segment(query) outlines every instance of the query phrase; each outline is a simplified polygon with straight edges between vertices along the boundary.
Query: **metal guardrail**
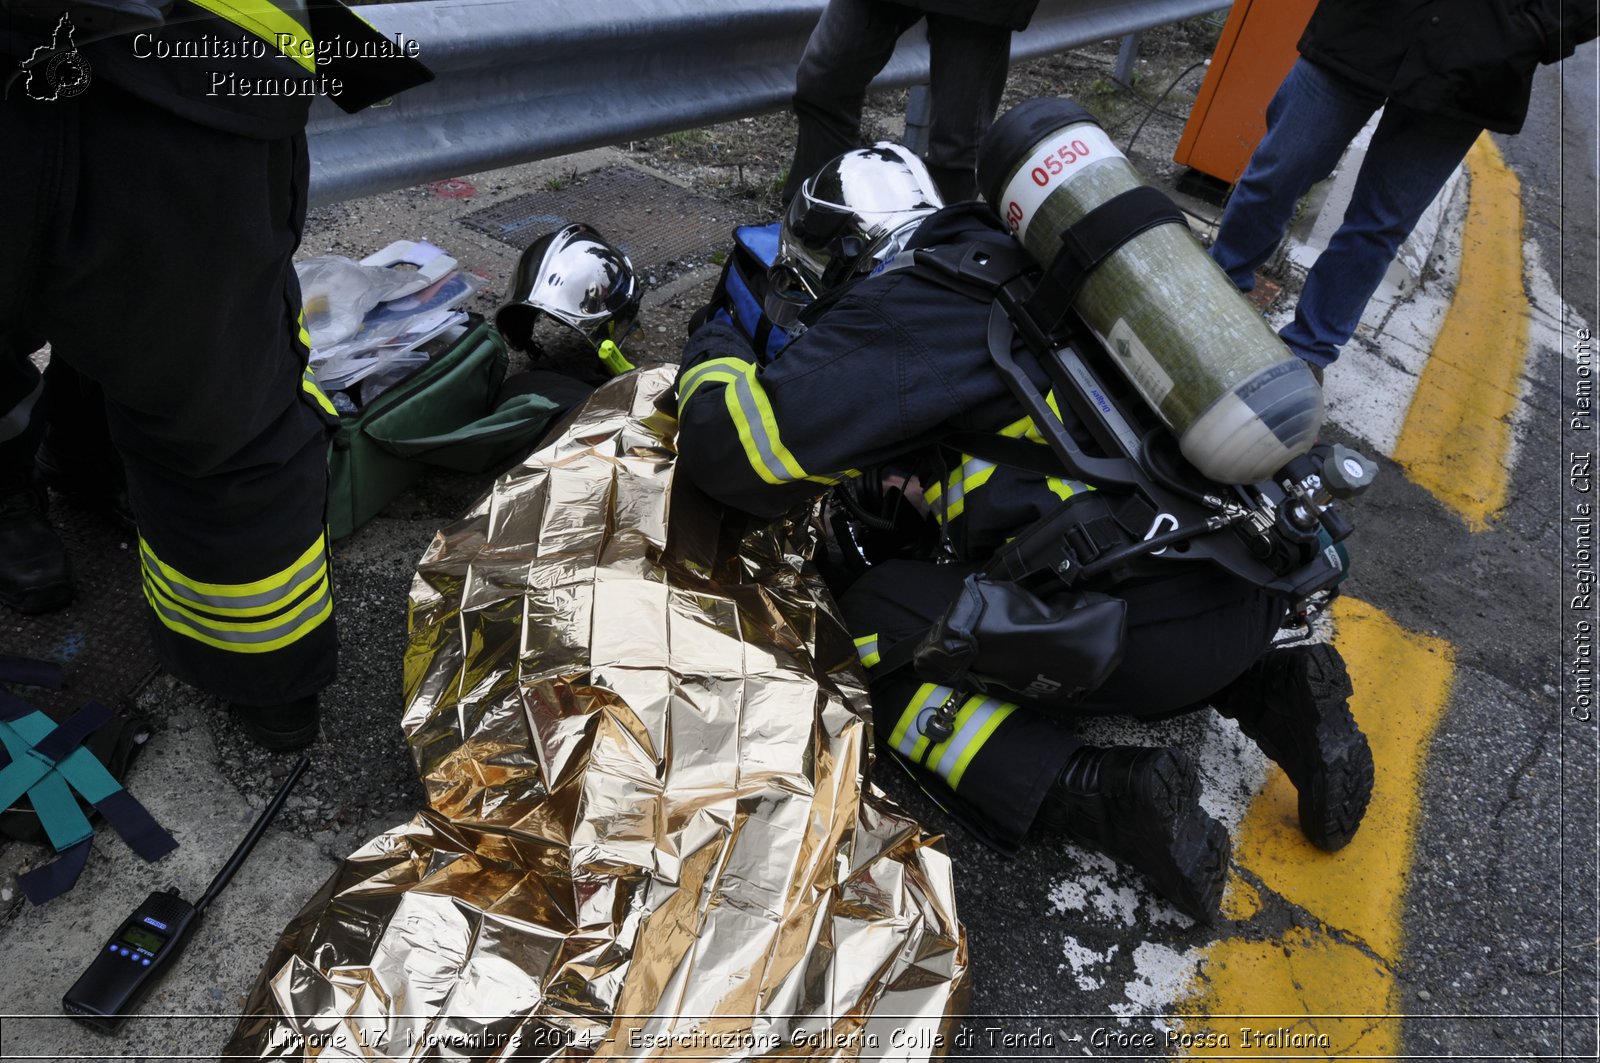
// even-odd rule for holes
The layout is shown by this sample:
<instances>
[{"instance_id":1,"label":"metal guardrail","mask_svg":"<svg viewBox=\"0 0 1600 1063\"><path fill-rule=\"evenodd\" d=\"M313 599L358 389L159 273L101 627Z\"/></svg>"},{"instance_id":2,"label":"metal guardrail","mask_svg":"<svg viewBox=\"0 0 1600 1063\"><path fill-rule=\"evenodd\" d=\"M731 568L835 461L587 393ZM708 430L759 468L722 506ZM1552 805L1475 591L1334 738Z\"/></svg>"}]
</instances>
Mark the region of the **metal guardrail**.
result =
<instances>
[{"instance_id":1,"label":"metal guardrail","mask_svg":"<svg viewBox=\"0 0 1600 1063\"><path fill-rule=\"evenodd\" d=\"M776 110L788 104L800 55L826 0L607 0L603 5L544 0L434 0L362 8L362 14L382 31L414 39L437 80L352 117L322 99L315 103L310 128L313 204L321 204ZM1013 38L1012 61L1046 55L1226 8L1231 0L1044 0L1028 29ZM907 34L875 87L899 87L927 81L929 51L919 30Z\"/></svg>"}]
</instances>

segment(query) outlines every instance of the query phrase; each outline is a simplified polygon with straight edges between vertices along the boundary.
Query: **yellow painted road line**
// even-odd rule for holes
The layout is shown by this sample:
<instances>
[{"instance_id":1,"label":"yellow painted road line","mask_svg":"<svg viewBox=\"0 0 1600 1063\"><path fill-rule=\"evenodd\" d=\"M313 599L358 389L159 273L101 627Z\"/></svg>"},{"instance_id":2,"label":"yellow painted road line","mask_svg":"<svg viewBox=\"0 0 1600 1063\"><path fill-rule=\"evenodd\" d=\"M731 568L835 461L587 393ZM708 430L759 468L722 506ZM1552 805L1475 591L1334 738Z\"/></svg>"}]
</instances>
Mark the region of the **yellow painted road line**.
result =
<instances>
[{"instance_id":1,"label":"yellow painted road line","mask_svg":"<svg viewBox=\"0 0 1600 1063\"><path fill-rule=\"evenodd\" d=\"M1480 532L1506 501L1511 423L1528 344L1529 310L1523 287L1523 221L1519 183L1486 133L1467 154L1470 196L1457 289L1420 380L1393 455L1411 479L1461 515L1471 529Z\"/></svg>"},{"instance_id":2,"label":"yellow painted road line","mask_svg":"<svg viewBox=\"0 0 1600 1063\"><path fill-rule=\"evenodd\" d=\"M1207 949L1189 999L1177 1008L1190 1043L1213 1042L1190 1050L1191 1058L1331 1058L1339 1056L1392 1056L1399 1052L1399 1006L1393 973L1401 958L1403 903L1420 809L1425 756L1432 735L1449 702L1454 658L1449 642L1406 631L1373 606L1342 598L1333 609L1337 640L1354 682L1351 710L1370 740L1376 765L1374 798L1359 833L1345 849L1333 855L1314 849L1298 830L1296 791L1278 768L1255 800L1236 838L1235 864L1261 884L1259 890L1235 876L1224 913L1236 922L1235 934ZM1316 922L1273 937L1251 929L1252 918L1265 905L1287 902Z\"/></svg>"}]
</instances>

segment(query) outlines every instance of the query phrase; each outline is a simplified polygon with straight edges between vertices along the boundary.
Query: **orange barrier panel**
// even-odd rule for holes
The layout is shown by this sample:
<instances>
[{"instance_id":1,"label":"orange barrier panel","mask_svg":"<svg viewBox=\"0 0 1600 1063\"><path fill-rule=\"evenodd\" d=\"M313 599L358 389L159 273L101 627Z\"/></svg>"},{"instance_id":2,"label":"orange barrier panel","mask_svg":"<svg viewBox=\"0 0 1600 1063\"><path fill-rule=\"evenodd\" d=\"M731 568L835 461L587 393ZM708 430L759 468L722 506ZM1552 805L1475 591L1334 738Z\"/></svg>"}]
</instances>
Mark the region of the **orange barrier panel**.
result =
<instances>
[{"instance_id":1,"label":"orange barrier panel","mask_svg":"<svg viewBox=\"0 0 1600 1063\"><path fill-rule=\"evenodd\" d=\"M1265 130L1266 106L1298 55L1296 45L1316 5L1316 0L1235 0L1173 160L1231 184L1237 181Z\"/></svg>"}]
</instances>

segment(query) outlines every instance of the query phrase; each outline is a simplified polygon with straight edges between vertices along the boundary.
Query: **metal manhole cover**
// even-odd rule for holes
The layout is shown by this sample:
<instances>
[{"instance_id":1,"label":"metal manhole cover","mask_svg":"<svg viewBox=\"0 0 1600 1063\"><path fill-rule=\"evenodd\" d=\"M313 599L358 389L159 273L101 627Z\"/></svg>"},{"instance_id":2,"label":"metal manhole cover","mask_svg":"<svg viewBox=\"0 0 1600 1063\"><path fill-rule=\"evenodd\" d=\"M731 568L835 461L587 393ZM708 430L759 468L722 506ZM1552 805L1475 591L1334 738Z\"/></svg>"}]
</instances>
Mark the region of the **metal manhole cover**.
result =
<instances>
[{"instance_id":1,"label":"metal manhole cover","mask_svg":"<svg viewBox=\"0 0 1600 1063\"><path fill-rule=\"evenodd\" d=\"M574 222L586 222L627 254L645 287L655 287L690 269L707 263L730 244L733 227L743 221L728 204L693 192L627 166L614 165L579 176L560 187L526 194L460 218L462 224L520 250L542 235Z\"/></svg>"},{"instance_id":2,"label":"metal manhole cover","mask_svg":"<svg viewBox=\"0 0 1600 1063\"><path fill-rule=\"evenodd\" d=\"M139 684L156 664L141 587L135 535L54 496L50 510L51 522L66 544L76 592L73 602L63 610L36 616L24 616L0 606L0 644L4 652L61 663L66 673L67 688L57 693L28 687L17 694L38 707L63 713L89 699L112 705Z\"/></svg>"}]
</instances>

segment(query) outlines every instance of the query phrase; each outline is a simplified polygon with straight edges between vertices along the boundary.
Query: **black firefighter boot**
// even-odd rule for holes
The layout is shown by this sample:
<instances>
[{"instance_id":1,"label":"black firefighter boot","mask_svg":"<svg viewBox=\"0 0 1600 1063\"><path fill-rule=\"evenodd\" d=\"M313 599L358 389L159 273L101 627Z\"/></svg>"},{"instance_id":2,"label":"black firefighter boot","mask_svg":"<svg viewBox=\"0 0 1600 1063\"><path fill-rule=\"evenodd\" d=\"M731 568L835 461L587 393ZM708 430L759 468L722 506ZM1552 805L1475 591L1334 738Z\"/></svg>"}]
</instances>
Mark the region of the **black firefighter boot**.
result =
<instances>
[{"instance_id":1,"label":"black firefighter boot","mask_svg":"<svg viewBox=\"0 0 1600 1063\"><path fill-rule=\"evenodd\" d=\"M1232 849L1226 829L1201 808L1198 800L1200 785L1193 765L1183 753L1169 748L1083 746L1072 754L1057 784L1048 814L1075 841L1143 872L1163 896L1200 923L1213 923L1219 909Z\"/></svg>"},{"instance_id":2,"label":"black firefighter boot","mask_svg":"<svg viewBox=\"0 0 1600 1063\"><path fill-rule=\"evenodd\" d=\"M1219 712L1235 721L1265 754L1282 767L1299 793L1299 818L1302 831L1313 844L1326 851L1336 851L1348 844L1358 829L1371 797L1375 765L1369 745L1347 706L1353 688L1342 658L1334 646L1319 643L1270 651L1213 700Z\"/></svg>"},{"instance_id":3,"label":"black firefighter boot","mask_svg":"<svg viewBox=\"0 0 1600 1063\"><path fill-rule=\"evenodd\" d=\"M269 751L278 752L294 751L310 745L318 737L320 714L320 701L317 693L294 700L271 705L244 705L234 702L230 706L243 731L252 741Z\"/></svg>"},{"instance_id":4,"label":"black firefighter boot","mask_svg":"<svg viewBox=\"0 0 1600 1063\"><path fill-rule=\"evenodd\" d=\"M40 614L66 606L73 595L64 545L47 520L47 499L43 488L27 486L0 493L0 603L25 614Z\"/></svg>"}]
</instances>

